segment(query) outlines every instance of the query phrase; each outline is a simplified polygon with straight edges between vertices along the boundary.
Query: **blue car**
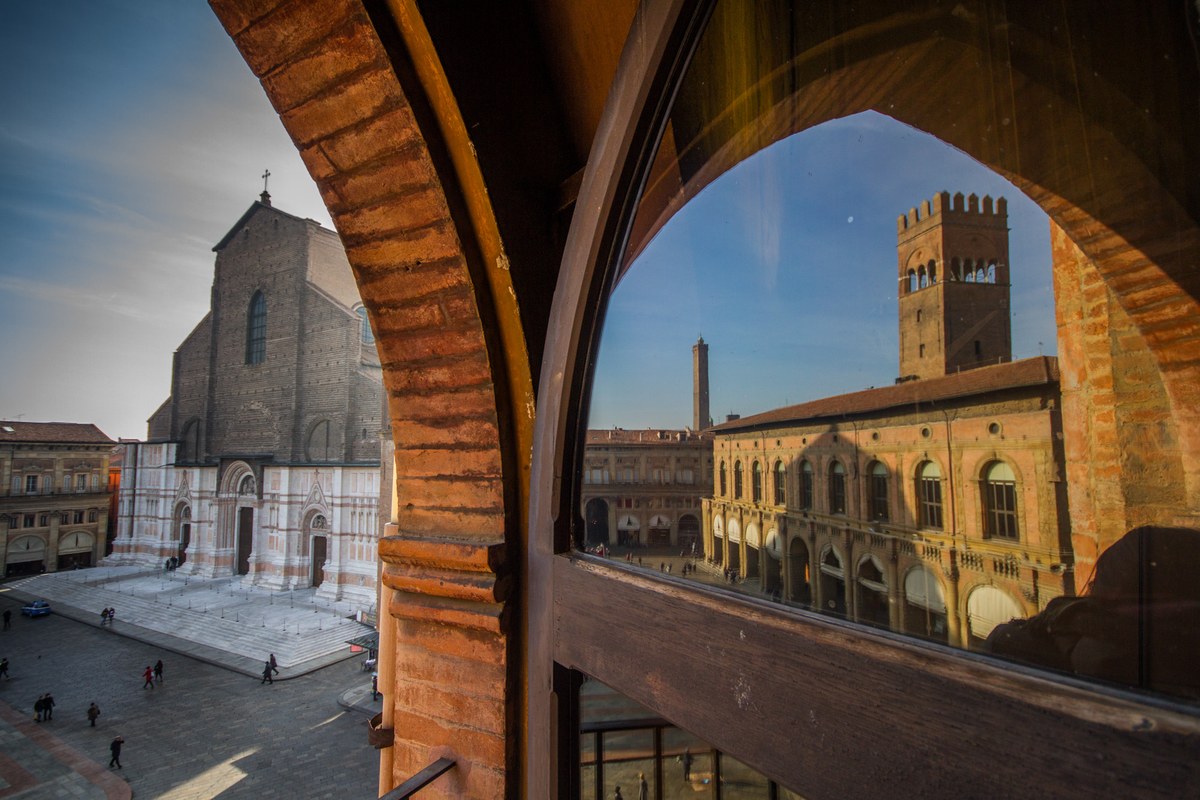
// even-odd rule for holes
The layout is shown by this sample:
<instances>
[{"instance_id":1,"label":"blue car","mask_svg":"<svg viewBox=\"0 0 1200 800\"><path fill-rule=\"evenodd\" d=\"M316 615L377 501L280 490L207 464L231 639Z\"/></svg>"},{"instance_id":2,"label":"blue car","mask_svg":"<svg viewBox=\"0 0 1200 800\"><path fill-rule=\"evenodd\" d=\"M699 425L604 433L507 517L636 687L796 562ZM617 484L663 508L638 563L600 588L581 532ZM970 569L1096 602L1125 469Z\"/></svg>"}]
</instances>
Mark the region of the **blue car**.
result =
<instances>
[{"instance_id":1,"label":"blue car","mask_svg":"<svg viewBox=\"0 0 1200 800\"><path fill-rule=\"evenodd\" d=\"M52 611L50 604L44 600L35 600L22 607L21 612L24 616L33 617L49 615Z\"/></svg>"}]
</instances>

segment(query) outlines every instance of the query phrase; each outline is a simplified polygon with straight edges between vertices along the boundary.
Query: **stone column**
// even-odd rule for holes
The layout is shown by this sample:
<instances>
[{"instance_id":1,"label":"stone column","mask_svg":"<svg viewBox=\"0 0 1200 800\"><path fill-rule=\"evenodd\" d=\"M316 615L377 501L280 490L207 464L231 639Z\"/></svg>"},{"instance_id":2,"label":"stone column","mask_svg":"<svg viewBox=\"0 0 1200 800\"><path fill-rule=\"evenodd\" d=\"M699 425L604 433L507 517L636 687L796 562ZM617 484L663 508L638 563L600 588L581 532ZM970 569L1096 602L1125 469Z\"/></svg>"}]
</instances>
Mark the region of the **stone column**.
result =
<instances>
[{"instance_id":1,"label":"stone column","mask_svg":"<svg viewBox=\"0 0 1200 800\"><path fill-rule=\"evenodd\" d=\"M57 572L57 563L60 526L61 517L59 513L49 513L49 529L45 560L45 568L46 572Z\"/></svg>"}]
</instances>

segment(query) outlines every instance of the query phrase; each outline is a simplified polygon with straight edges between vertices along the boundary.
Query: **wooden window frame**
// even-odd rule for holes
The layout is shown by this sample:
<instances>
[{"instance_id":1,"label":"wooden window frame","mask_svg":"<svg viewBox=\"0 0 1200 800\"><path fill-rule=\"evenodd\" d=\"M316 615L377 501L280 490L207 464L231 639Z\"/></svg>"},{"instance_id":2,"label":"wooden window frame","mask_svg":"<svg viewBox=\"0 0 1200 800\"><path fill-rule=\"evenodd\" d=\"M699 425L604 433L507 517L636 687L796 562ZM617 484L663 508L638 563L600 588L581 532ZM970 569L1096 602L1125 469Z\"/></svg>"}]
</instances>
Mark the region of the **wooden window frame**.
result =
<instances>
[{"instance_id":1,"label":"wooden window frame","mask_svg":"<svg viewBox=\"0 0 1200 800\"><path fill-rule=\"evenodd\" d=\"M522 600L526 611L523 783L525 797L578 798L578 685L584 672L808 798L876 796L888 785L908 797L955 798L1000 785L1011 795L1107 796L1123 792L1169 797L1195 792L1200 751L1200 717L1194 707L1048 673L746 597L717 587L701 589L679 577L642 573L621 563L572 551L571 528L587 419L585 388L612 279L673 92L711 8L709 0L645 0L636 14L582 181L551 317L541 381L531 481L530 526Z\"/></svg>"}]
</instances>

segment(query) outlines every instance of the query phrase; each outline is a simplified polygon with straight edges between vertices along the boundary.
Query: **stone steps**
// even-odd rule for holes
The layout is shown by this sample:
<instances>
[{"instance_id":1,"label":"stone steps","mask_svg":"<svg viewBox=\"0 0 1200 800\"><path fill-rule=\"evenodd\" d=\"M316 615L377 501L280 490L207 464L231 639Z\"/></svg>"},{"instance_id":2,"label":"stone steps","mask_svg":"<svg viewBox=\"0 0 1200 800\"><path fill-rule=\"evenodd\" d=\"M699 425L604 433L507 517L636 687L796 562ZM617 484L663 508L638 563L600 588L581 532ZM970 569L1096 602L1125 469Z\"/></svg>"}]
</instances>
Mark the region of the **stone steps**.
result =
<instances>
[{"instance_id":1,"label":"stone steps","mask_svg":"<svg viewBox=\"0 0 1200 800\"><path fill-rule=\"evenodd\" d=\"M264 659L273 652L281 666L285 667L347 650L346 641L369 632L369 628L341 615L349 612L348 604L341 605L341 611L314 598L312 589L289 592L268 592L259 588L244 589L239 578L199 580L142 571L102 578L89 576L85 570L57 574L46 574L12 582L15 589L93 614L98 623L102 607L116 608L116 626L126 623L195 642L250 659Z\"/></svg>"}]
</instances>

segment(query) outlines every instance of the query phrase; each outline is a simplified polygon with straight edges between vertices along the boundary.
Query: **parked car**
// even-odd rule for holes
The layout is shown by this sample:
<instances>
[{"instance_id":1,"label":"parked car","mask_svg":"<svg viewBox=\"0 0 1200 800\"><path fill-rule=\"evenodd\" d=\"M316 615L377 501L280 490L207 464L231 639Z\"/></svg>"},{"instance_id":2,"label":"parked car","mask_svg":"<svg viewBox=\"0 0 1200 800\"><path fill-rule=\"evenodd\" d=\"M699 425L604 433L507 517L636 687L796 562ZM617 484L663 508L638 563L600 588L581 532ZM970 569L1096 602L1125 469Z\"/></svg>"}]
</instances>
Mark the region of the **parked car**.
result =
<instances>
[{"instance_id":1,"label":"parked car","mask_svg":"<svg viewBox=\"0 0 1200 800\"><path fill-rule=\"evenodd\" d=\"M49 615L52 611L50 604L44 600L35 600L22 607L21 612L24 615L30 617Z\"/></svg>"}]
</instances>

